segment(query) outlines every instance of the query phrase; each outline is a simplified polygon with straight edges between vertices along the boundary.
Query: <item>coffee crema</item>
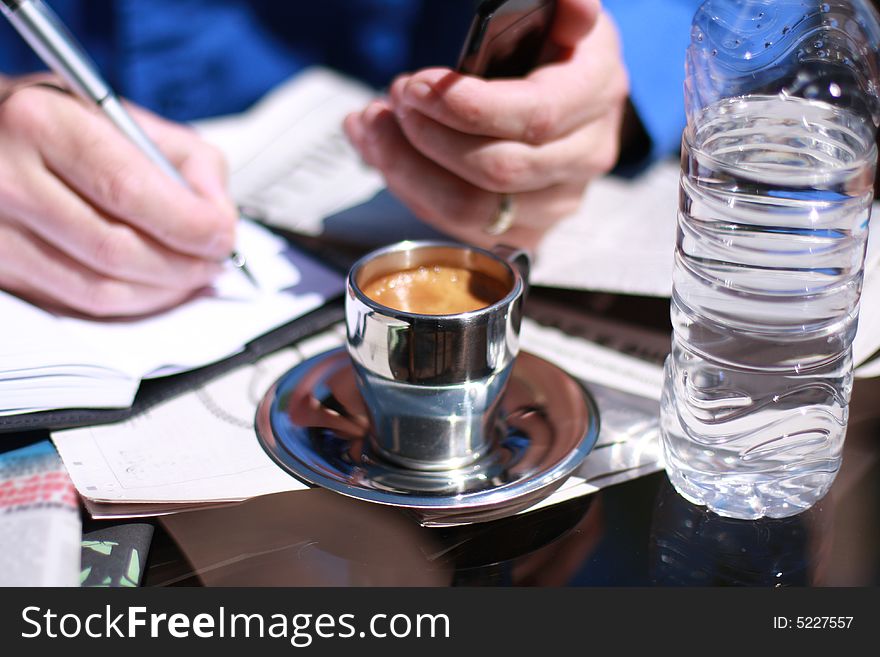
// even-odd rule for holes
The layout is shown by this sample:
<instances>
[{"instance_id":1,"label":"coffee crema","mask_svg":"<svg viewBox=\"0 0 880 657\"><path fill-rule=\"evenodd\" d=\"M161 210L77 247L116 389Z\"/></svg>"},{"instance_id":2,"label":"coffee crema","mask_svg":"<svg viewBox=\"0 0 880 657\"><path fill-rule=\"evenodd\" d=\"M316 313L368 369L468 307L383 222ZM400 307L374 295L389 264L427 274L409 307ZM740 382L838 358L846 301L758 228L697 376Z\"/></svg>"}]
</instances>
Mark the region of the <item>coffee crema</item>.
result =
<instances>
[{"instance_id":1,"label":"coffee crema","mask_svg":"<svg viewBox=\"0 0 880 657\"><path fill-rule=\"evenodd\" d=\"M444 264L436 265L429 264L416 268L392 272L376 278L361 287L364 294L375 302L400 311L430 315L447 315L463 313L484 308L498 302L508 294L510 288L493 277L482 272Z\"/></svg>"}]
</instances>

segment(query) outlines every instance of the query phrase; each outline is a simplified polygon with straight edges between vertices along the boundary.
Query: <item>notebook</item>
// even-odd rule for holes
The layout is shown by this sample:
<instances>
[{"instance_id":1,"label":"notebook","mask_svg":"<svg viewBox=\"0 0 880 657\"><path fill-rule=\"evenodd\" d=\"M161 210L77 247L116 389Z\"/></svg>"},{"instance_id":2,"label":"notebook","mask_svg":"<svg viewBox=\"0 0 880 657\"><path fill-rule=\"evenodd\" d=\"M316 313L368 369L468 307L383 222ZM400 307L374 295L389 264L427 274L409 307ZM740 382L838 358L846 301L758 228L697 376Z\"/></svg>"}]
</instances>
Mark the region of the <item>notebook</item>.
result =
<instances>
[{"instance_id":1,"label":"notebook","mask_svg":"<svg viewBox=\"0 0 880 657\"><path fill-rule=\"evenodd\" d=\"M11 295L0 293L0 431L73 426L116 419L130 415L141 390L141 405L154 403L202 379L322 328L342 316L338 303L344 284L343 276L259 225L244 221L239 230L239 248L248 255L249 267L259 286L253 287L239 270L230 267L208 291L171 310L140 319L121 321L103 321L52 313Z\"/></svg>"}]
</instances>

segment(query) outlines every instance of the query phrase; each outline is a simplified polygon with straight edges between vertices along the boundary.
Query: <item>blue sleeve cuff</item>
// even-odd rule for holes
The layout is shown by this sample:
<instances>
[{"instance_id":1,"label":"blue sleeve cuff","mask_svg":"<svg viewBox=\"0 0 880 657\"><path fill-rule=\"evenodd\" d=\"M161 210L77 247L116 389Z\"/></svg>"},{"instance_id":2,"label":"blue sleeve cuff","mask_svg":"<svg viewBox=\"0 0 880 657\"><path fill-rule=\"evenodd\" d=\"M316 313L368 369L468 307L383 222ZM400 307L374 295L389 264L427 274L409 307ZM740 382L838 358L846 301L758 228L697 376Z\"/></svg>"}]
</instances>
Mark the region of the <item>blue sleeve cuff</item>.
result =
<instances>
[{"instance_id":1,"label":"blue sleeve cuff","mask_svg":"<svg viewBox=\"0 0 880 657\"><path fill-rule=\"evenodd\" d=\"M690 41L690 24L700 0L605 0L604 5L616 22L622 39L624 59L630 78L630 98L651 141L650 159L655 160L677 152L686 120L684 108L683 87L686 50Z\"/></svg>"}]
</instances>

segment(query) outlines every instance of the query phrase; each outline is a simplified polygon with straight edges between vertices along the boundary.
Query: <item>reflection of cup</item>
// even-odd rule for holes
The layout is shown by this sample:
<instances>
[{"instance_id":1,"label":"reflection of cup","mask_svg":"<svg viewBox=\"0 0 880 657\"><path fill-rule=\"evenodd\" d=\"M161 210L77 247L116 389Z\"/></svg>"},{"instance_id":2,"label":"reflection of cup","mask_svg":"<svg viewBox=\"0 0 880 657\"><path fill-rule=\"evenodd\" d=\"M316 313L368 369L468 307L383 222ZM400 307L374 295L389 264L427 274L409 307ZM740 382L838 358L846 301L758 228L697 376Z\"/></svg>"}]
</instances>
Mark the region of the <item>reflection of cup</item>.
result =
<instances>
[{"instance_id":1,"label":"reflection of cup","mask_svg":"<svg viewBox=\"0 0 880 657\"><path fill-rule=\"evenodd\" d=\"M353 361L358 385L366 403L373 426L371 448L384 457L400 465L421 470L441 470L459 467L475 461L491 447L499 404L519 348L519 335L529 258L522 252L500 247L494 253L474 247L440 242L404 242L371 253L353 265L348 277L346 303L347 347Z\"/></svg>"}]
</instances>

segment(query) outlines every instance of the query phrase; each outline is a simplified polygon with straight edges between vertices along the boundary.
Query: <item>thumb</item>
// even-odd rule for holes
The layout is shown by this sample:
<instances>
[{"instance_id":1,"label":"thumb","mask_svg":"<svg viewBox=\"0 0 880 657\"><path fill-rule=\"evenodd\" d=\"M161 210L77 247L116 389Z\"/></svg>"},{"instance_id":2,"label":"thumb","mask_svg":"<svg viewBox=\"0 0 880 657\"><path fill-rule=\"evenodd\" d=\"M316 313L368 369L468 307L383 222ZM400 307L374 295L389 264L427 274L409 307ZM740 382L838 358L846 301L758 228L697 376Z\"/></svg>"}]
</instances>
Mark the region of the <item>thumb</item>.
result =
<instances>
[{"instance_id":1,"label":"thumb","mask_svg":"<svg viewBox=\"0 0 880 657\"><path fill-rule=\"evenodd\" d=\"M593 28L601 11L601 0L559 0L551 35L552 40L559 46L563 48L574 48L582 38L588 34Z\"/></svg>"}]
</instances>

